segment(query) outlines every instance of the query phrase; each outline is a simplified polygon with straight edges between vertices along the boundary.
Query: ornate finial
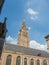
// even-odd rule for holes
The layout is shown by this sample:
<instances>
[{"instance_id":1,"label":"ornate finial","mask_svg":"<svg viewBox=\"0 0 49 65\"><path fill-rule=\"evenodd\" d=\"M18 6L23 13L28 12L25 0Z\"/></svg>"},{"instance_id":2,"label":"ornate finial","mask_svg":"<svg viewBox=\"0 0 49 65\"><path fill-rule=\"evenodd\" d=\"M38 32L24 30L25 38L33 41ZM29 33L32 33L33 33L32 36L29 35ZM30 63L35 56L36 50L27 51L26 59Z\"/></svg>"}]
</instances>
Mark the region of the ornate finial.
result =
<instances>
[{"instance_id":1,"label":"ornate finial","mask_svg":"<svg viewBox=\"0 0 49 65\"><path fill-rule=\"evenodd\" d=\"M26 24L24 19L22 23L22 28L26 28Z\"/></svg>"},{"instance_id":2,"label":"ornate finial","mask_svg":"<svg viewBox=\"0 0 49 65\"><path fill-rule=\"evenodd\" d=\"M24 23L23 21L22 26L26 26L25 21Z\"/></svg>"}]
</instances>

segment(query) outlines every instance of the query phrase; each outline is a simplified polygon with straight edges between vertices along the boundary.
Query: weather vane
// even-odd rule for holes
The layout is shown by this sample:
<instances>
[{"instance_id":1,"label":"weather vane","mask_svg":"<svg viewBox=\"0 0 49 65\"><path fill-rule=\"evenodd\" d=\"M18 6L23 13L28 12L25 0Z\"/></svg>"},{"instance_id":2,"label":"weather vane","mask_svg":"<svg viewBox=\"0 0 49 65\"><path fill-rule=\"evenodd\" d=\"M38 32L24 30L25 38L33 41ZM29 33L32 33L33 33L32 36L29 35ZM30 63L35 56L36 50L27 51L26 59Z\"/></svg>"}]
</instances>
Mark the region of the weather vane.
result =
<instances>
[{"instance_id":1,"label":"weather vane","mask_svg":"<svg viewBox=\"0 0 49 65\"><path fill-rule=\"evenodd\" d=\"M5 0L0 0L0 13L1 15L1 11Z\"/></svg>"}]
</instances>

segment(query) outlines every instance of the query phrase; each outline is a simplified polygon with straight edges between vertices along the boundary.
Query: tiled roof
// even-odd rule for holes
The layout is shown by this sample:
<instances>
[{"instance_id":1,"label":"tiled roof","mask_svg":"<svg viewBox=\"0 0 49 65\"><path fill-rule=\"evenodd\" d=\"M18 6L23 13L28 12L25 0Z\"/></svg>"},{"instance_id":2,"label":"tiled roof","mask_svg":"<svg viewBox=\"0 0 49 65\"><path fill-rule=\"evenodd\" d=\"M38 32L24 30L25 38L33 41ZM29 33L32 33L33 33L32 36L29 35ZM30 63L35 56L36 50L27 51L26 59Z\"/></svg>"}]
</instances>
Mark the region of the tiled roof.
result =
<instances>
[{"instance_id":1,"label":"tiled roof","mask_svg":"<svg viewBox=\"0 0 49 65\"><path fill-rule=\"evenodd\" d=\"M49 53L45 51L35 49L31 48L28 48L16 45L10 44L5 44L5 50L11 51L25 53L23 54L30 55L37 56L49 58Z\"/></svg>"}]
</instances>

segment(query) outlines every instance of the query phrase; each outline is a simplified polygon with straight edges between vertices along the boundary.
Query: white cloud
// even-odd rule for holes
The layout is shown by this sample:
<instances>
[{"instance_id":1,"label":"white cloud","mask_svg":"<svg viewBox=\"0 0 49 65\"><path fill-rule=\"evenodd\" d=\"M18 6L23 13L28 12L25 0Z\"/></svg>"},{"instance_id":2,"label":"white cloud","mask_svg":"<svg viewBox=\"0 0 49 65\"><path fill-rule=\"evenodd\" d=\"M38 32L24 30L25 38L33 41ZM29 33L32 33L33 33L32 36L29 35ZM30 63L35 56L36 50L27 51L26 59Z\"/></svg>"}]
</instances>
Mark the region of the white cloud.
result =
<instances>
[{"instance_id":1,"label":"white cloud","mask_svg":"<svg viewBox=\"0 0 49 65\"><path fill-rule=\"evenodd\" d=\"M28 27L29 31L31 28L32 27Z\"/></svg>"},{"instance_id":2,"label":"white cloud","mask_svg":"<svg viewBox=\"0 0 49 65\"><path fill-rule=\"evenodd\" d=\"M30 43L30 47L36 49L43 50L47 51L47 45L45 44L46 45L42 44L41 44L34 40L31 40ZM17 39L15 39L10 36L9 35L6 39L6 43L8 43L16 45L17 43Z\"/></svg>"},{"instance_id":3,"label":"white cloud","mask_svg":"<svg viewBox=\"0 0 49 65\"><path fill-rule=\"evenodd\" d=\"M36 11L35 11L31 8L30 8L26 11L31 15L36 15L40 13Z\"/></svg>"},{"instance_id":4,"label":"white cloud","mask_svg":"<svg viewBox=\"0 0 49 65\"><path fill-rule=\"evenodd\" d=\"M33 48L43 50L47 50L47 45L45 44L46 45L42 44L41 44L35 41L36 40L31 40L33 41L30 41L30 47Z\"/></svg>"},{"instance_id":5,"label":"white cloud","mask_svg":"<svg viewBox=\"0 0 49 65\"><path fill-rule=\"evenodd\" d=\"M37 20L38 18L38 14L40 13L36 11L31 8L28 8L27 11L30 16L30 19L33 20Z\"/></svg>"},{"instance_id":6,"label":"white cloud","mask_svg":"<svg viewBox=\"0 0 49 65\"><path fill-rule=\"evenodd\" d=\"M31 16L30 19L33 20L37 20L38 18L38 16Z\"/></svg>"},{"instance_id":7,"label":"white cloud","mask_svg":"<svg viewBox=\"0 0 49 65\"><path fill-rule=\"evenodd\" d=\"M17 39L15 39L10 36L9 35L6 39L6 42L9 43L13 44L17 44Z\"/></svg>"}]
</instances>

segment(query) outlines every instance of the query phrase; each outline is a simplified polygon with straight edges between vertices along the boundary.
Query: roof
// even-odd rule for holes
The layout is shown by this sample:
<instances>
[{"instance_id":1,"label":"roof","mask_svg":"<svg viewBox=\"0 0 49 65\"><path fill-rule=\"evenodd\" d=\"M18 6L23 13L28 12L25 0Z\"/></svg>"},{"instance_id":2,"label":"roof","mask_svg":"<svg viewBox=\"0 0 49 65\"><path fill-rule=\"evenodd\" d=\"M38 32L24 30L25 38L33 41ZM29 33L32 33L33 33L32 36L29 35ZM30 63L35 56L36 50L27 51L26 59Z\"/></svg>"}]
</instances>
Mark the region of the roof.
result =
<instances>
[{"instance_id":1,"label":"roof","mask_svg":"<svg viewBox=\"0 0 49 65\"><path fill-rule=\"evenodd\" d=\"M45 39L49 38L49 33L46 37L45 35Z\"/></svg>"},{"instance_id":2,"label":"roof","mask_svg":"<svg viewBox=\"0 0 49 65\"><path fill-rule=\"evenodd\" d=\"M10 44L5 44L5 50L17 52L23 53L27 55L39 56L42 57L49 58L49 53L45 51L35 49L31 48L28 48L21 46Z\"/></svg>"}]
</instances>

